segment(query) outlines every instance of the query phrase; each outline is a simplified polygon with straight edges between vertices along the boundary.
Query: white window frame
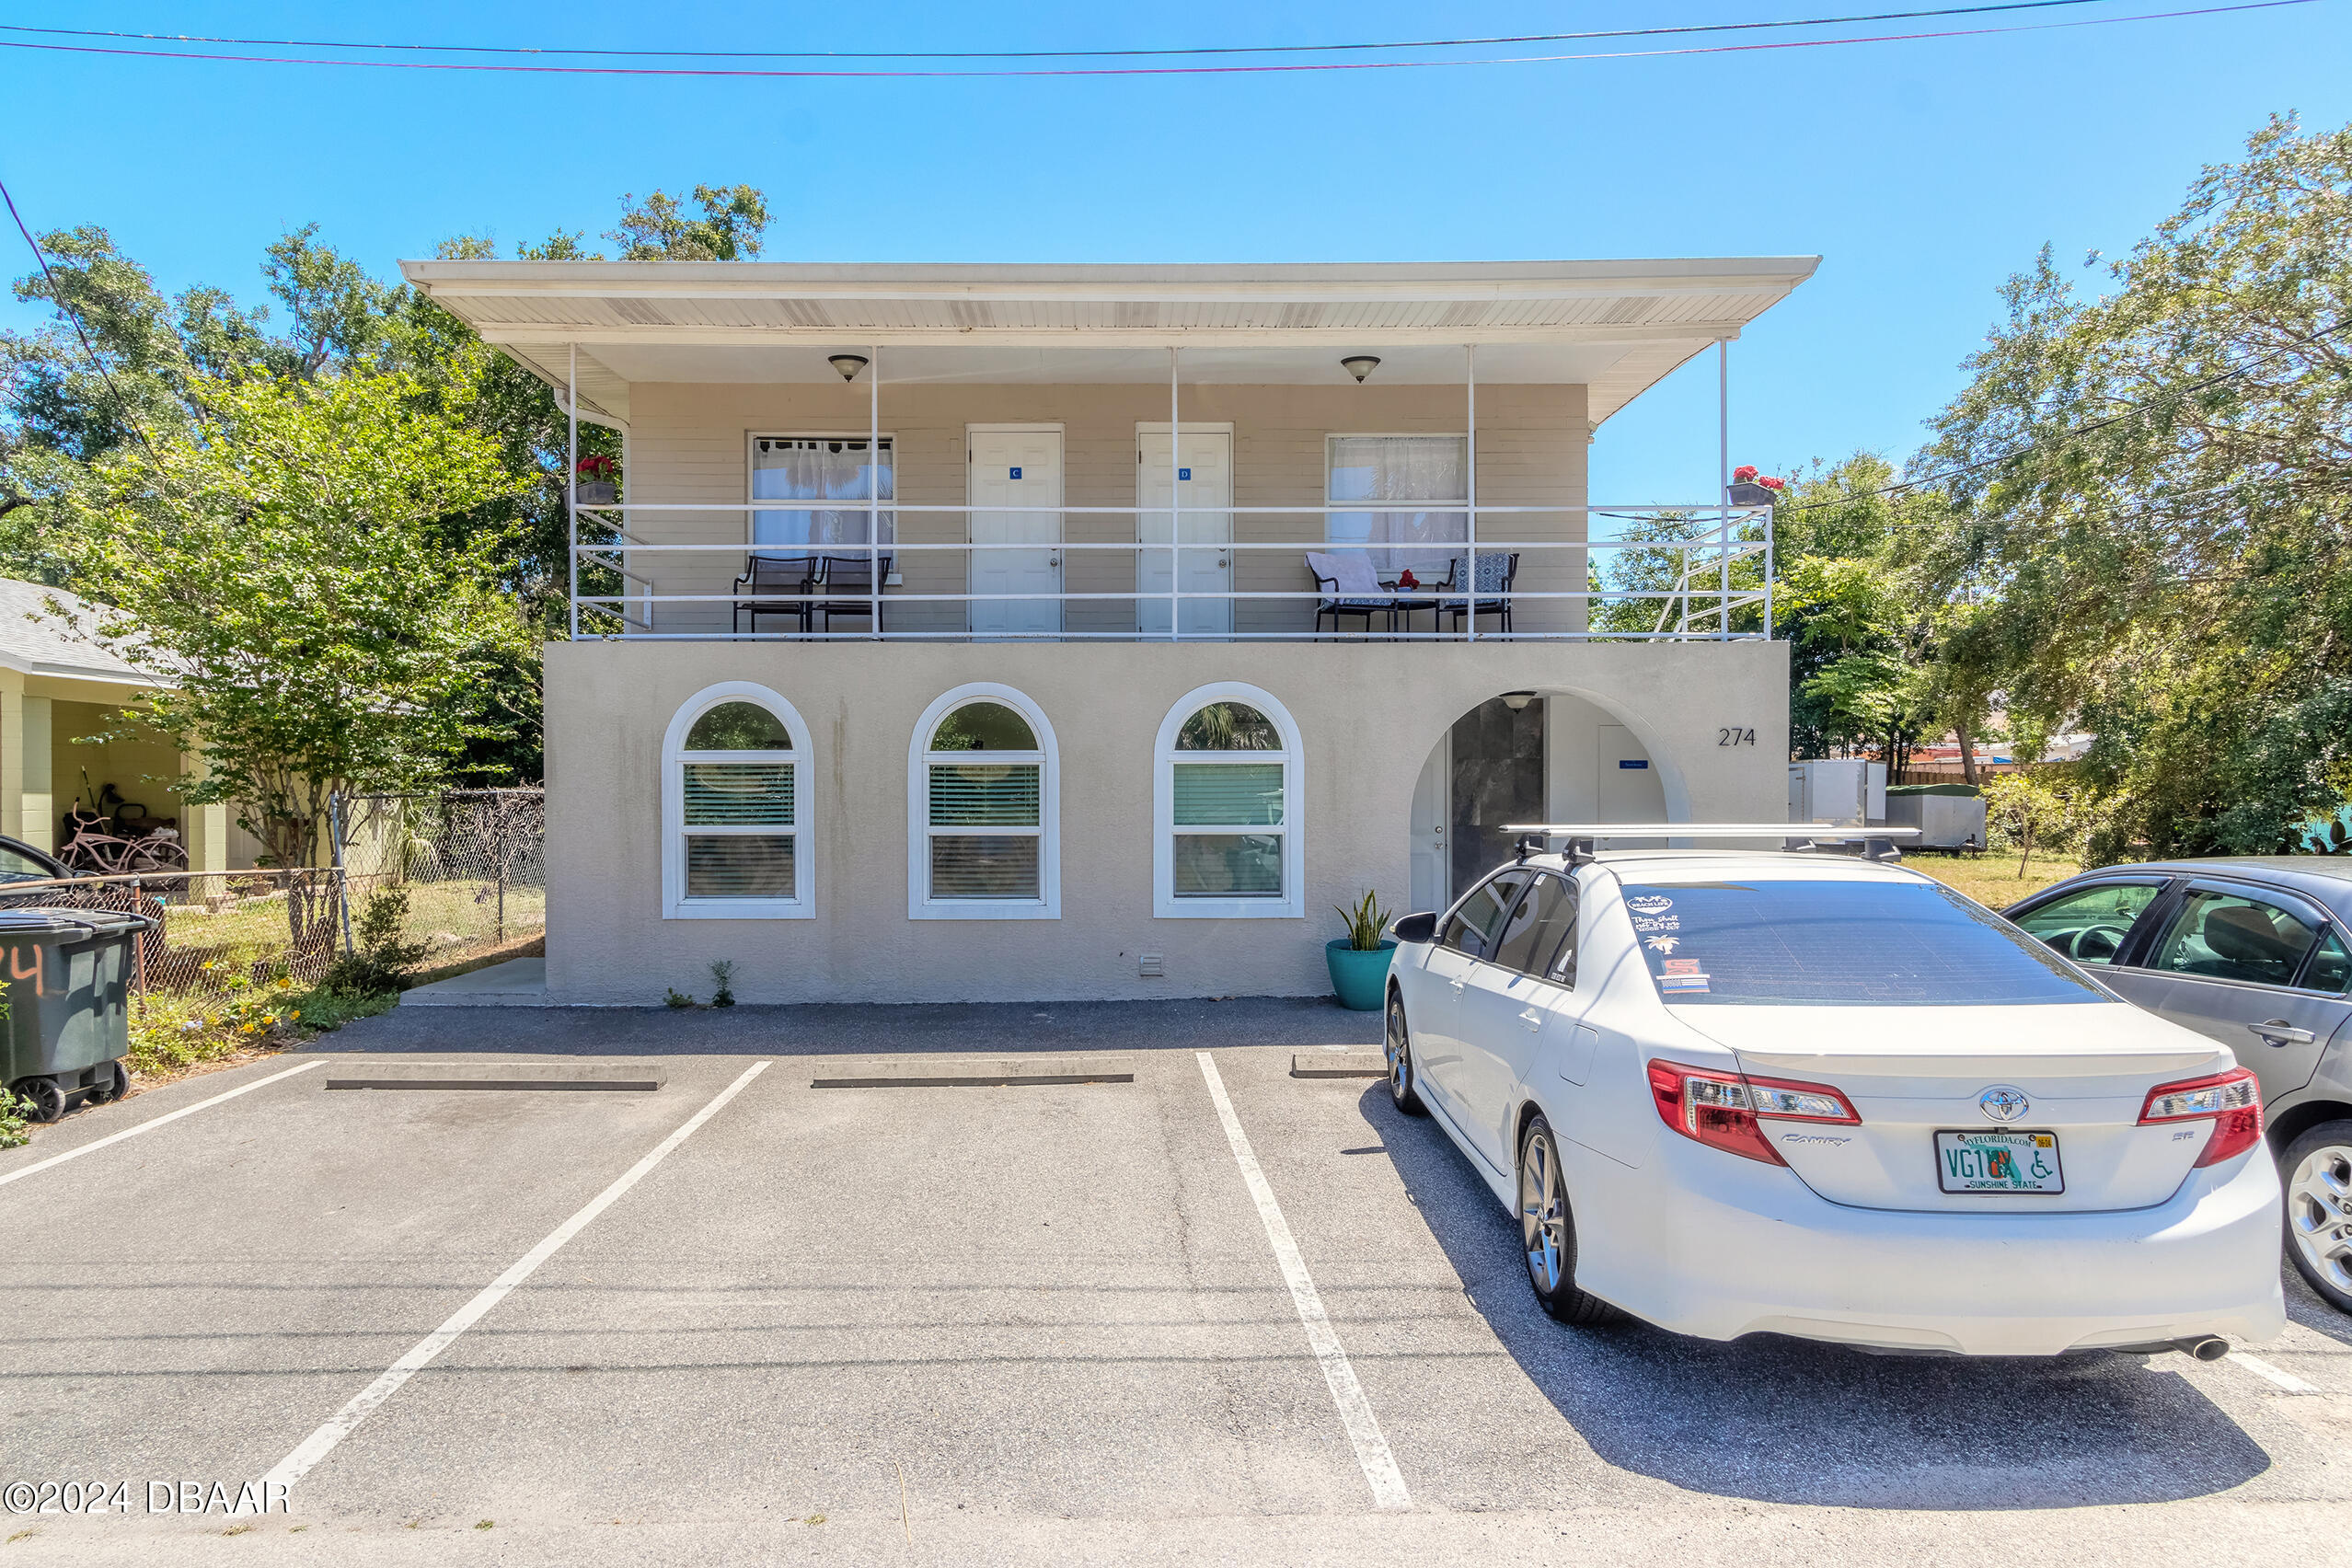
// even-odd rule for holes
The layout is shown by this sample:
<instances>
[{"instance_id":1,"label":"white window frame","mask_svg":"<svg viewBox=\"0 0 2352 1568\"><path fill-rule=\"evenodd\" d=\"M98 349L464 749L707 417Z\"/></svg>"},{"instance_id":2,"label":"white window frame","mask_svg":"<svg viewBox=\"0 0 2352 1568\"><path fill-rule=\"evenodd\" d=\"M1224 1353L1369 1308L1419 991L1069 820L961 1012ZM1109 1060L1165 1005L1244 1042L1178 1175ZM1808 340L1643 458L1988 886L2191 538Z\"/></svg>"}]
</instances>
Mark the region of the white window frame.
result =
<instances>
[{"instance_id":1,"label":"white window frame","mask_svg":"<svg viewBox=\"0 0 2352 1568\"><path fill-rule=\"evenodd\" d=\"M747 548L787 554L794 552L848 554L863 547L851 546L759 546L755 540L758 511L778 509L772 502L765 506L754 496L759 441L853 441L863 444L875 434L863 427L853 431L747 431L744 446L745 544ZM877 513L893 514L892 525L895 536L896 490L896 460L900 454L898 437L892 429L878 432L880 442L889 446L893 455L894 499L877 504ZM854 513L866 511L864 503L849 502L827 510ZM879 547L885 554L895 548L895 536Z\"/></svg>"},{"instance_id":2,"label":"white window frame","mask_svg":"<svg viewBox=\"0 0 2352 1568\"><path fill-rule=\"evenodd\" d=\"M773 689L750 682L724 682L703 688L677 708L665 733L662 762L663 893L663 919L802 919L814 917L810 824L814 813L814 786L820 773L813 764L810 731L795 708ZM793 823L788 831L793 838L794 890L790 898L687 898L686 892L686 872L684 772L688 762L789 763L793 766ZM695 722L715 707L729 701L749 701L769 711L785 725L793 751L688 752L685 743Z\"/></svg>"},{"instance_id":3,"label":"white window frame","mask_svg":"<svg viewBox=\"0 0 2352 1568\"><path fill-rule=\"evenodd\" d=\"M1060 919L1058 782L1058 742L1043 709L1022 692L999 683L977 682L960 686L940 696L924 710L910 739L907 778L908 812L908 916L910 919ZM951 710L977 700L996 701L1021 714L1040 744L1038 752L990 754L1008 763L1034 763L1040 766L1039 882L1041 897L1033 900L933 899L929 896L930 836L928 800L929 767L934 758L928 742ZM967 754L935 754L943 762L964 760Z\"/></svg>"},{"instance_id":4,"label":"white window frame","mask_svg":"<svg viewBox=\"0 0 2352 1568\"><path fill-rule=\"evenodd\" d=\"M1264 689L1240 683L1224 682L1203 686L1185 695L1164 718L1155 743L1153 839L1154 913L1158 918L1305 918L1305 862L1306 827L1303 745L1299 728L1285 706ZM1173 887L1174 841L1179 830L1173 822L1174 767L1178 762L1226 758L1241 759L1244 754L1182 752L1175 749L1182 726L1193 715L1212 703L1239 702L1255 709L1274 725L1284 744L1281 754L1249 753L1248 759L1259 763L1279 761L1283 768L1283 892L1280 897L1177 897Z\"/></svg>"}]
</instances>

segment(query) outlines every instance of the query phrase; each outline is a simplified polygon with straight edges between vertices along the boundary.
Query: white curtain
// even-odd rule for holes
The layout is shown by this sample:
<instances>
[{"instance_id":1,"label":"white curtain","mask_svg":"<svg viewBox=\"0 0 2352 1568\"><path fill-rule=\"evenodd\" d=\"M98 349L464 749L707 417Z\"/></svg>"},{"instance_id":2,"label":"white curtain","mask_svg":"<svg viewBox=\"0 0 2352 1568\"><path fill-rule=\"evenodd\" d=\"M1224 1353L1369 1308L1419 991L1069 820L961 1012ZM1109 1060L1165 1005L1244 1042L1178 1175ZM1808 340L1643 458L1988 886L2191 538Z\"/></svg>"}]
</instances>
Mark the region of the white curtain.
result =
<instances>
[{"instance_id":1,"label":"white curtain","mask_svg":"<svg viewBox=\"0 0 2352 1568\"><path fill-rule=\"evenodd\" d=\"M771 438L755 442L752 500L865 502L870 496L884 502L894 500L894 455L890 437L882 439L878 496L870 489L874 472L865 438ZM754 545L819 549L838 546L866 547L869 513L862 509L760 511L754 513ZM882 509L876 515L881 545L894 543L894 512Z\"/></svg>"},{"instance_id":2,"label":"white curtain","mask_svg":"<svg viewBox=\"0 0 2352 1568\"><path fill-rule=\"evenodd\" d=\"M1458 436L1337 436L1330 438L1328 499L1334 505L1355 502L1423 502L1465 503L1467 497L1466 441ZM1425 580L1441 579L1452 556L1462 553L1468 537L1466 512L1414 508L1330 513L1326 536L1332 545L1362 546L1383 579L1409 567Z\"/></svg>"}]
</instances>

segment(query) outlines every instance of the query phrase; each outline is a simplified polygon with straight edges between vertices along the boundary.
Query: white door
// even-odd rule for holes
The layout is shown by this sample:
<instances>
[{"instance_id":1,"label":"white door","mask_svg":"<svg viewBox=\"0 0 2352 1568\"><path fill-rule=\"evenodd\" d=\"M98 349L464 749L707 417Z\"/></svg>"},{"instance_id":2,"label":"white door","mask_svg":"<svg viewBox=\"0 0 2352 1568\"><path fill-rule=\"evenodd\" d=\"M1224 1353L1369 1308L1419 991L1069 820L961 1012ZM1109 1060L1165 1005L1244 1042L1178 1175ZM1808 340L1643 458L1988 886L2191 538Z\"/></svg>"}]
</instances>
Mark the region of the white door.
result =
<instances>
[{"instance_id":1,"label":"white door","mask_svg":"<svg viewBox=\"0 0 2352 1568\"><path fill-rule=\"evenodd\" d=\"M1222 595L1231 592L1232 487L1230 432L1183 432L1176 478L1181 513L1170 511L1171 440L1166 432L1139 434L1138 467L1139 545L1137 628L1141 635L1166 637L1170 628L1171 554L1182 557L1182 593ZM1232 600L1220 598L1183 599L1180 624L1184 638L1229 638L1233 628ZM1182 540L1172 541L1172 526L1181 514Z\"/></svg>"},{"instance_id":2,"label":"white door","mask_svg":"<svg viewBox=\"0 0 2352 1568\"><path fill-rule=\"evenodd\" d=\"M1035 598L975 599L968 605L970 629L978 636L1054 635L1062 630L1061 591L1062 432L1054 429L973 430L968 434L969 542L975 546L1025 547L969 551L968 592L974 594L1037 594Z\"/></svg>"}]
</instances>

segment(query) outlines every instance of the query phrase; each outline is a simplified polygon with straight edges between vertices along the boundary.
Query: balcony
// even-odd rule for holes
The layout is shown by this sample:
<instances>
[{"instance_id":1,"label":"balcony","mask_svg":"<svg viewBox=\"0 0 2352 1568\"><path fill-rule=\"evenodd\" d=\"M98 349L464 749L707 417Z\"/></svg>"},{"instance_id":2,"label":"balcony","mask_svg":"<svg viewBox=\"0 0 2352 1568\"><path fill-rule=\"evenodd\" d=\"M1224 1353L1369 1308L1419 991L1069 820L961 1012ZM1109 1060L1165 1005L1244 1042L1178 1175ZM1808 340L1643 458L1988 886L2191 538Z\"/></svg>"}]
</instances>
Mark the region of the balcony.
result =
<instances>
[{"instance_id":1,"label":"balcony","mask_svg":"<svg viewBox=\"0 0 2352 1568\"><path fill-rule=\"evenodd\" d=\"M632 502L573 506L571 638L580 640L1231 641L1747 640L1770 635L1772 519L1770 508L1720 505L1483 505L1463 501L1415 501L1410 512L1350 503L1216 507L921 504L883 497L723 503Z\"/></svg>"}]
</instances>

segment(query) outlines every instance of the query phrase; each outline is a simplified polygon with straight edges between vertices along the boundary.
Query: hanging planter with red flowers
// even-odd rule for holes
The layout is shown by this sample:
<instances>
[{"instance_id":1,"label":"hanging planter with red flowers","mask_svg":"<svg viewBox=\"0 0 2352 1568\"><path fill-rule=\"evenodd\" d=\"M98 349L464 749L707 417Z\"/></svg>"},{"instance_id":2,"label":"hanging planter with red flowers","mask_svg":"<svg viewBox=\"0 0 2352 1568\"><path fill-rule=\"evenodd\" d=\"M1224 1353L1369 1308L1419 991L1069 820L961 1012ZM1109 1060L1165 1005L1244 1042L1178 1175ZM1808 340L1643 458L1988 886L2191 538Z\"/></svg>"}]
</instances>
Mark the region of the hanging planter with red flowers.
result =
<instances>
[{"instance_id":1,"label":"hanging planter with red flowers","mask_svg":"<svg viewBox=\"0 0 2352 1568\"><path fill-rule=\"evenodd\" d=\"M617 502L619 468L615 459L607 455L596 455L579 459L573 489L575 504L585 506L610 505Z\"/></svg>"},{"instance_id":2,"label":"hanging planter with red flowers","mask_svg":"<svg viewBox=\"0 0 2352 1568\"><path fill-rule=\"evenodd\" d=\"M1760 474L1755 465L1744 465L1733 469L1732 483L1726 487L1726 500L1729 504L1742 506L1768 506L1777 504L1783 497L1785 481L1781 478Z\"/></svg>"}]
</instances>

